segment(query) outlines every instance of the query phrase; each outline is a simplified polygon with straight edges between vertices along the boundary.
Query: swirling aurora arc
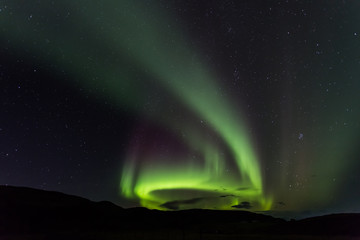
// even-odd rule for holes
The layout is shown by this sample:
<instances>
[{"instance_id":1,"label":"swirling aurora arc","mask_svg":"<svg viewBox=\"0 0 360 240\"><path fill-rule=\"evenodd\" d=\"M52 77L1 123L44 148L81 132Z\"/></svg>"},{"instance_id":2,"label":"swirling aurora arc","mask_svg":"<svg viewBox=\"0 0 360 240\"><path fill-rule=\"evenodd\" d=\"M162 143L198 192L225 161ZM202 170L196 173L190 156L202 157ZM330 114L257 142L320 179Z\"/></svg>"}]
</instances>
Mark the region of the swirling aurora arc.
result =
<instances>
[{"instance_id":1,"label":"swirling aurora arc","mask_svg":"<svg viewBox=\"0 0 360 240\"><path fill-rule=\"evenodd\" d=\"M203 50L195 49L182 26L164 11L153 6L123 0L106 3L94 0L90 5L85 1L63 1L56 3L43 1L40 7L31 3L16 4L16 1L7 1L8 9L17 14L9 14L4 10L1 15L2 34L16 51L23 49L35 55L38 62L53 63L48 67L58 72L63 71L72 76L69 84L86 89L96 99L105 99L115 105L121 111L125 109L142 119L129 138L127 153L121 159L119 190L121 196L134 201L139 201L142 206L154 209L185 209L194 208L227 209L241 208L244 202L250 203L253 210L270 210L275 202L287 197L284 191L265 187L264 181L272 178L266 175L263 164L265 160L260 160L251 121L240 107L245 105L224 90L228 86L223 86L222 74L206 61ZM330 162L328 170L322 170L332 175L331 180L341 175L353 163L343 164L337 160L343 153L353 153L358 131L350 131L346 129L339 134L354 144L339 143L342 147L331 156L323 151L313 154L313 158L319 159L317 163L311 163L295 158L301 166L295 171L300 172L305 169L305 162L314 169L321 169L325 159ZM313 195L316 202L335 189L327 183L318 183L308 190L307 195ZM324 130L320 127L332 122L332 113L326 112L320 122L317 135L321 135ZM282 180L279 186L288 185L288 173L275 169ZM52 20L61 22L56 25L46 24L40 17ZM311 154L312 147L304 147L306 153ZM353 95L349 94L341 102L348 101ZM278 158L286 158L287 150L282 150L283 155ZM291 199L297 201L296 193ZM329 137L328 146L333 143ZM354 109L354 117L359 115Z\"/></svg>"}]
</instances>

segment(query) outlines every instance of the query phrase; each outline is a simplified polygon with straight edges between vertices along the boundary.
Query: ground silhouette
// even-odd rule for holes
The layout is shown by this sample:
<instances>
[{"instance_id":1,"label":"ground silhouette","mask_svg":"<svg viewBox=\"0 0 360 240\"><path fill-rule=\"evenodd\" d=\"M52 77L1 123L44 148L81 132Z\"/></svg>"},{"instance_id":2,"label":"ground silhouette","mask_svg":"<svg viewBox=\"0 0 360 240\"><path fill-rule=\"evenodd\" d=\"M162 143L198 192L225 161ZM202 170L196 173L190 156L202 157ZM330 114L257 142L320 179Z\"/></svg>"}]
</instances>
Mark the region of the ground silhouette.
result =
<instances>
[{"instance_id":1,"label":"ground silhouette","mask_svg":"<svg viewBox=\"0 0 360 240\"><path fill-rule=\"evenodd\" d=\"M124 209L110 202L93 202L84 198L69 195L57 192L53 192L21 187L0 186L0 239L145 239L288 239L322 239L323 237L337 239L352 239L360 236L360 214L338 214L309 218L297 221L288 221L270 216L237 210L232 211L202 210L198 209L178 211L167 211L149 210L145 208L138 208Z\"/></svg>"}]
</instances>

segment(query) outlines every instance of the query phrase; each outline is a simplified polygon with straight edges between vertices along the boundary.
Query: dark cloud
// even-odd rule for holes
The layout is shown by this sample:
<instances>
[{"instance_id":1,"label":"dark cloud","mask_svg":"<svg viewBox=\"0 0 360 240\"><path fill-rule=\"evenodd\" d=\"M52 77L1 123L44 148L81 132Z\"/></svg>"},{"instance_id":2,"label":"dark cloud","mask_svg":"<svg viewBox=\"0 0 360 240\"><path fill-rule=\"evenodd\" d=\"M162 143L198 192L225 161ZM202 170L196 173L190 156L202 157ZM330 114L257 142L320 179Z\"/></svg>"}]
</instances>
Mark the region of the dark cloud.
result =
<instances>
[{"instance_id":1,"label":"dark cloud","mask_svg":"<svg viewBox=\"0 0 360 240\"><path fill-rule=\"evenodd\" d=\"M204 199L205 198L192 198L194 199L182 200L170 201L165 203L161 205L160 206L160 207L164 207L171 210L178 210L180 206L180 205L193 204L198 202Z\"/></svg>"},{"instance_id":2,"label":"dark cloud","mask_svg":"<svg viewBox=\"0 0 360 240\"><path fill-rule=\"evenodd\" d=\"M234 197L236 196L231 194L229 195L224 195L220 196L221 198L230 197Z\"/></svg>"},{"instance_id":3,"label":"dark cloud","mask_svg":"<svg viewBox=\"0 0 360 240\"><path fill-rule=\"evenodd\" d=\"M240 203L240 204L232 206L234 208L244 209L248 209L252 208L252 204L251 206L250 202L244 201Z\"/></svg>"},{"instance_id":4,"label":"dark cloud","mask_svg":"<svg viewBox=\"0 0 360 240\"><path fill-rule=\"evenodd\" d=\"M239 191L244 191L249 189L249 187L240 187L235 190Z\"/></svg>"}]
</instances>

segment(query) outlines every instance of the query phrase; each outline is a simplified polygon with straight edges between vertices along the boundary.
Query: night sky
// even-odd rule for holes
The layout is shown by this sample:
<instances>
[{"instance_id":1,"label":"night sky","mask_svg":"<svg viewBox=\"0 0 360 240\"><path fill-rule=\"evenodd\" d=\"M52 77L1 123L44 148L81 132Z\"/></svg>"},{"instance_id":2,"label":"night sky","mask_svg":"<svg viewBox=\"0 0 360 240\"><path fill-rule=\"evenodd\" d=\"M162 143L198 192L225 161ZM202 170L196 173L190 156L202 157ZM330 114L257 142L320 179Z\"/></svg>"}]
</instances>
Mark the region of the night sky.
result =
<instances>
[{"instance_id":1,"label":"night sky","mask_svg":"<svg viewBox=\"0 0 360 240\"><path fill-rule=\"evenodd\" d=\"M360 3L356 1L210 1L206 0L110 1L48 1L42 0L32 1L2 0L0 7L0 184L30 187L64 192L96 200L108 200L125 207L143 206L154 209L171 210L198 208L279 212L292 212L314 214L337 212L360 212Z\"/></svg>"}]
</instances>

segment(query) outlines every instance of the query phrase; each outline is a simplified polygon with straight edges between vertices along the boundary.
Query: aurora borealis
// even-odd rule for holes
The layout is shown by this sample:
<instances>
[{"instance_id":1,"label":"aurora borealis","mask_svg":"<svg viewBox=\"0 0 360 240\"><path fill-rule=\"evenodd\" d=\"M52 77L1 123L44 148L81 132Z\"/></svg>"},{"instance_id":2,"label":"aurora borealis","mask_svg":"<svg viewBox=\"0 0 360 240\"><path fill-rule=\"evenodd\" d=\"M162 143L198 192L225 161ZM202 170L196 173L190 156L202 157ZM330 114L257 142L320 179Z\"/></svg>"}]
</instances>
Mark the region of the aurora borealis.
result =
<instances>
[{"instance_id":1,"label":"aurora borealis","mask_svg":"<svg viewBox=\"0 0 360 240\"><path fill-rule=\"evenodd\" d=\"M1 160L0 184L23 185L78 194L98 200L109 199L125 207L142 206L153 209L172 210L197 208L218 209L248 209L253 211L290 212L360 211L359 170L360 103L358 95L360 87L359 75L360 29L357 11L360 7L355 2L319 3L308 1L289 2L285 1L138 1L115 1L39 1L35 2L2 1L0 6L1 76L2 101L0 126Z\"/></svg>"}]
</instances>

